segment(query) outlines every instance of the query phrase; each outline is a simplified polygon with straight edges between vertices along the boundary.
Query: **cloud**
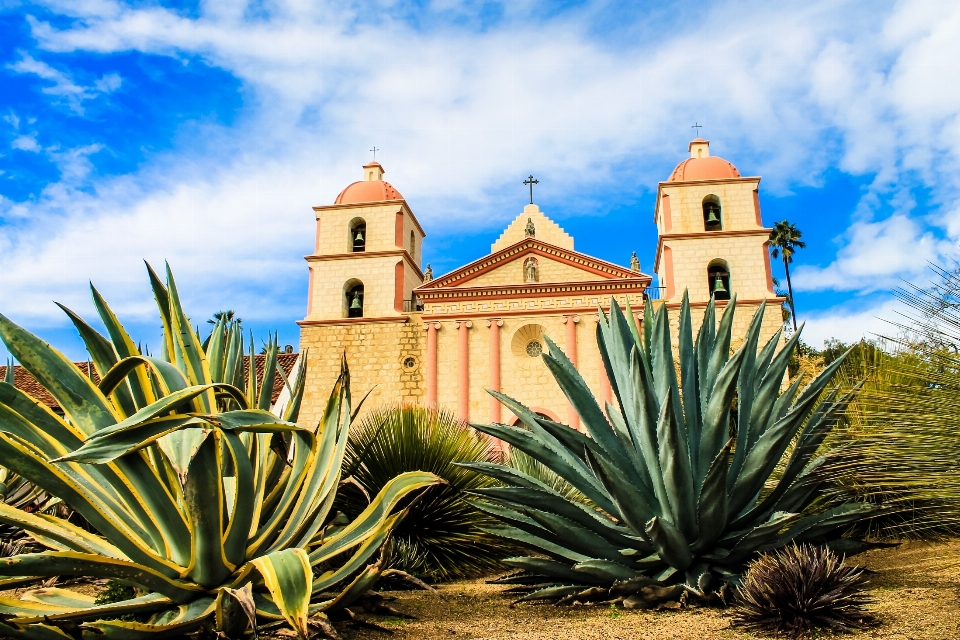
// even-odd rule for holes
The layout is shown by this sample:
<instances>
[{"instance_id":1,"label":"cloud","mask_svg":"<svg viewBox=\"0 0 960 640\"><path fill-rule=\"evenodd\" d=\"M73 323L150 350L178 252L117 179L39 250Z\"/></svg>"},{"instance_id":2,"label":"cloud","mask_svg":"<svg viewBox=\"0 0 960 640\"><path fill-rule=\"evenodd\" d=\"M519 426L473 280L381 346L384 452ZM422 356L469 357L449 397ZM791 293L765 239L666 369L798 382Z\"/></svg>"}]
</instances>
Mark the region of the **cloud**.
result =
<instances>
[{"instance_id":1,"label":"cloud","mask_svg":"<svg viewBox=\"0 0 960 640\"><path fill-rule=\"evenodd\" d=\"M829 168L873 177L830 265L796 270L798 290L875 291L947 253L958 215L919 218L905 205L879 220L877 203L909 196L913 188L930 189L935 203L949 202L960 187L960 101L949 71L957 68L960 7L917 0L869 12L850 2L715 4L704 8L696 22L678 22L649 37L641 17L620 24L616 41L592 30L605 8L597 5L539 20L533 5L509 6L494 28L475 28L469 4L447 3L420 26L403 19L391 3L359 9L349 3L273 3L267 16L245 20L241 3L202 4L197 17L149 5L130 6L104 1L49 5L72 19L67 27L31 17L31 31L46 56L88 51L106 56L133 51L203 61L237 76L251 96L233 129L210 127L196 133L203 145L185 145L152 157L129 176L101 178L90 167L91 148L50 152L65 171L62 181L27 203L4 202L0 214L22 220L15 245L0 246L0 267L5 274L4 307L35 318L47 318L50 297L72 296L89 276L110 284L123 304L135 311L143 289L137 258L171 258L178 273L203 281L200 297L234 291L252 300L248 282L266 283L263 295L288 291L306 276L300 257L312 243L311 205L328 202L357 175L366 148L378 145L391 182L410 199L427 230L495 230L518 212L500 207L502 188L535 167L554 197L575 200L587 189L652 189L683 156L690 121L707 118L716 153L735 160L743 174L764 175L764 190L779 193L820 183ZM119 89L121 78L110 73L89 86L26 53L11 68L52 82L45 90L77 110L94 95ZM299 317L303 301L298 298L270 310ZM819 326L843 325L848 315L832 311ZM445 22L447 14L471 18Z\"/></svg>"},{"instance_id":2,"label":"cloud","mask_svg":"<svg viewBox=\"0 0 960 640\"><path fill-rule=\"evenodd\" d=\"M32 152L39 152L41 148L36 139L37 134L35 133L30 135L22 135L15 138L11 143L11 147L15 149Z\"/></svg>"},{"instance_id":3,"label":"cloud","mask_svg":"<svg viewBox=\"0 0 960 640\"><path fill-rule=\"evenodd\" d=\"M84 111L82 103L104 93L109 93L116 90L121 85L121 78L116 74L107 74L94 82L94 87L83 86L75 82L71 75L57 69L44 62L37 60L27 53L21 52L21 59L14 63L8 64L7 68L21 74L32 74L53 84L42 89L43 93L56 97L64 101L72 111L82 115Z\"/></svg>"},{"instance_id":4,"label":"cloud","mask_svg":"<svg viewBox=\"0 0 960 640\"><path fill-rule=\"evenodd\" d=\"M897 286L901 279L915 277L923 272L931 262L938 263L958 255L956 245L947 240L938 239L933 232L924 229L921 222L899 213L884 220L875 222L854 222L844 235L845 243L832 263L824 268L802 265L795 269L794 286L797 291L812 291L825 290L870 292Z\"/></svg>"},{"instance_id":5,"label":"cloud","mask_svg":"<svg viewBox=\"0 0 960 640\"><path fill-rule=\"evenodd\" d=\"M862 339L875 340L884 337L896 337L900 332L891 322L899 319L898 312L904 307L898 302L891 299L871 303L871 298L858 298L852 303L836 308L804 314L805 320L803 334L803 341L817 348L822 348L825 341L835 339L848 344L856 342Z\"/></svg>"}]
</instances>

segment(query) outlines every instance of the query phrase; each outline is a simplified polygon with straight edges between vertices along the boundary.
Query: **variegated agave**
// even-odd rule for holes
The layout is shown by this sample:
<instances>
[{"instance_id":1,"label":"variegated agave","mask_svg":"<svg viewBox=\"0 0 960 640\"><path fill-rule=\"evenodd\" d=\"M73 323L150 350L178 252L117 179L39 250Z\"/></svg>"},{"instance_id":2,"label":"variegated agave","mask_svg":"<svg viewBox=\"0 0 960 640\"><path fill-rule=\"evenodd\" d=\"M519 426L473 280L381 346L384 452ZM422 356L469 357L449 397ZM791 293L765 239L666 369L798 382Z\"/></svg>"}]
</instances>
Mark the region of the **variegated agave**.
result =
<instances>
[{"instance_id":1,"label":"variegated agave","mask_svg":"<svg viewBox=\"0 0 960 640\"><path fill-rule=\"evenodd\" d=\"M21 527L50 552L24 554L0 560L0 590L60 575L118 579L139 589L140 595L125 601L102 605L75 591L53 588L28 591L19 599L0 598L0 636L20 638L139 638L180 635L202 627L235 638L255 629L287 624L303 639L311 624L334 636L327 614L347 606L376 582L381 568L375 556L404 512L395 508L404 497L437 481L431 474L416 472L395 477L352 523L328 517L337 490L351 416L349 376L345 363L316 429L296 425L305 370L302 358L280 415L271 413L271 395L276 368L276 343L267 348L264 382L258 387L252 350L244 389L242 340L236 325L217 324L205 348L184 314L168 267L166 285L149 270L164 329L163 358L142 355L96 289L93 299L111 339L107 339L70 311L102 379L96 384L53 348L0 314L0 337L20 363L55 397L66 414L64 420L9 383L0 383L0 457L4 465L75 509L99 532L99 536L57 518L0 505L0 521ZM116 619L135 613L142 623Z\"/></svg>"},{"instance_id":2,"label":"variegated agave","mask_svg":"<svg viewBox=\"0 0 960 640\"><path fill-rule=\"evenodd\" d=\"M543 360L579 415L586 434L546 419L505 395L493 394L520 418L521 425L473 425L476 429L503 440L544 464L589 499L592 505L566 499L552 487L511 467L491 464L468 465L501 480L507 486L478 489L475 504L504 522L493 532L539 552L539 557L517 557L504 561L522 571L504 579L528 600L626 601L633 606L649 606L642 599L675 598L684 590L701 597L736 579L756 552L779 547L788 542L837 538L844 528L869 513L869 507L853 503L818 513L805 512L817 496L822 480L815 472L824 459L813 457L851 398L834 390L820 397L844 358L836 360L801 392L799 379L780 393L789 358L799 342L799 331L777 352L779 332L758 350L764 307L757 311L740 348L730 355L736 299L729 303L718 326L713 301L707 306L702 326L694 342L689 301L685 294L680 312L679 343L675 358L666 306L645 308L642 334L628 309L626 317L614 300L609 318L602 311L597 338L617 405L600 406L571 362L550 339ZM773 474L789 450L789 457L776 478Z\"/></svg>"}]
</instances>

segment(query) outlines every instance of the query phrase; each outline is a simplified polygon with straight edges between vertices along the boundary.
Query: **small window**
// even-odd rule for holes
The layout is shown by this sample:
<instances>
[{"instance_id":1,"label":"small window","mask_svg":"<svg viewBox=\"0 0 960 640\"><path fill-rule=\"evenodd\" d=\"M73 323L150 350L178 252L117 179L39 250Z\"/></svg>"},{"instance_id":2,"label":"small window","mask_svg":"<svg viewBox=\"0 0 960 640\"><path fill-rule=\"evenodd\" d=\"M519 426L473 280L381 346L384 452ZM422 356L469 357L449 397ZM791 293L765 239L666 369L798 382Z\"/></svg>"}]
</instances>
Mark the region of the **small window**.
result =
<instances>
[{"instance_id":1,"label":"small window","mask_svg":"<svg viewBox=\"0 0 960 640\"><path fill-rule=\"evenodd\" d=\"M363 284L355 280L350 280L344 287L344 291L345 317L352 318L363 318L364 293L364 288Z\"/></svg>"},{"instance_id":2,"label":"small window","mask_svg":"<svg viewBox=\"0 0 960 640\"><path fill-rule=\"evenodd\" d=\"M716 300L729 300L731 296L730 291L730 273L726 262L721 260L714 260L708 267L708 290L711 296Z\"/></svg>"},{"instance_id":3,"label":"small window","mask_svg":"<svg viewBox=\"0 0 960 640\"><path fill-rule=\"evenodd\" d=\"M714 195L709 195L704 198L702 204L704 227L705 231L718 231L723 229L720 199Z\"/></svg>"},{"instance_id":4,"label":"small window","mask_svg":"<svg viewBox=\"0 0 960 640\"><path fill-rule=\"evenodd\" d=\"M356 218L350 223L349 230L349 243L350 251L355 252L361 252L365 251L366 241L367 235L365 221L361 218Z\"/></svg>"},{"instance_id":5,"label":"small window","mask_svg":"<svg viewBox=\"0 0 960 640\"><path fill-rule=\"evenodd\" d=\"M409 247L409 252L412 259L415 259L416 253L415 235L413 231L410 232Z\"/></svg>"}]
</instances>

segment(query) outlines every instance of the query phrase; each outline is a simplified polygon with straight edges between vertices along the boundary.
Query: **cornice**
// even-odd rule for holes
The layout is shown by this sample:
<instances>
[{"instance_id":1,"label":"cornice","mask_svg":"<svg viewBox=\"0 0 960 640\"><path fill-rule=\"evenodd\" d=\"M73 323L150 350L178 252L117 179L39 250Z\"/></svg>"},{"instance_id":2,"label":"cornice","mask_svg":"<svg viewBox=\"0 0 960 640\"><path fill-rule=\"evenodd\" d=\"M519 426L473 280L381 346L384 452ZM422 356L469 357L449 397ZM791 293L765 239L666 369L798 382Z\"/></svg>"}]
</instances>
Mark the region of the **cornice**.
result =
<instances>
[{"instance_id":1,"label":"cornice","mask_svg":"<svg viewBox=\"0 0 960 640\"><path fill-rule=\"evenodd\" d=\"M601 294L628 293L643 293L653 278L646 277L642 280L627 280L623 279L581 282L551 283L537 284L533 283L478 287L449 287L431 290L417 290L418 297L425 303L451 302L464 299L523 298L596 293Z\"/></svg>"},{"instance_id":2,"label":"cornice","mask_svg":"<svg viewBox=\"0 0 960 640\"><path fill-rule=\"evenodd\" d=\"M361 259L367 257L402 257L414 270L419 277L423 280L423 274L419 266L415 262L406 249L398 249L389 251L353 252L340 254L320 255L315 254L304 256L304 259L309 263L322 262L332 260Z\"/></svg>"},{"instance_id":3,"label":"cornice","mask_svg":"<svg viewBox=\"0 0 960 640\"><path fill-rule=\"evenodd\" d=\"M663 246L665 240L678 240L728 237L769 236L772 231L771 227L749 230L709 231L685 233L665 234L660 235L658 239L657 248L655 256L654 271L659 273L659 263L662 253Z\"/></svg>"},{"instance_id":4,"label":"cornice","mask_svg":"<svg viewBox=\"0 0 960 640\"><path fill-rule=\"evenodd\" d=\"M423 238L427 236L409 205L405 199L392 199L379 201L355 203L324 205L320 205L312 207L316 214L323 211L340 210L359 208L377 207L395 205L400 205L410 216Z\"/></svg>"},{"instance_id":5,"label":"cornice","mask_svg":"<svg viewBox=\"0 0 960 640\"><path fill-rule=\"evenodd\" d=\"M544 309L490 310L480 310L473 312L463 312L436 314L420 314L420 320L426 324L444 321L462 321L468 317L478 322L484 320L496 320L511 317L553 317L562 318L570 316L577 316L575 322L579 322L580 316L596 315L599 308L603 309L605 313L609 313L610 305L568 307ZM643 305L631 308L635 314L642 313ZM626 310L625 304L621 309Z\"/></svg>"},{"instance_id":6,"label":"cornice","mask_svg":"<svg viewBox=\"0 0 960 640\"><path fill-rule=\"evenodd\" d=\"M365 317L357 318L342 318L326 320L306 320L297 321L298 326L311 326L342 325L367 324L386 323L405 323L409 321L409 316L397 316L370 318Z\"/></svg>"},{"instance_id":7,"label":"cornice","mask_svg":"<svg viewBox=\"0 0 960 640\"><path fill-rule=\"evenodd\" d=\"M632 278L651 279L651 277L641 273L636 273L627 268L532 238L526 239L466 265L454 271L439 277L417 288L418 293L451 286L459 282L466 282L484 273L526 254L531 253L569 264L598 275L607 276L611 278Z\"/></svg>"}]
</instances>

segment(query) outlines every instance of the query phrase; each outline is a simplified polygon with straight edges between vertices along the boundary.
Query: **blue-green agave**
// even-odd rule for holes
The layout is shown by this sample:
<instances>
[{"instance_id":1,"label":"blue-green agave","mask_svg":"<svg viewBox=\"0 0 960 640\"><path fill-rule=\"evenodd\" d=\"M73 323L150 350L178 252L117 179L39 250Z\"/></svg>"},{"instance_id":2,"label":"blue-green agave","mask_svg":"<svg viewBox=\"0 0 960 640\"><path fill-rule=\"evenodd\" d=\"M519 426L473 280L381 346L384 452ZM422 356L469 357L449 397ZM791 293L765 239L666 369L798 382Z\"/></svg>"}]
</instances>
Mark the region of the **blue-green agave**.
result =
<instances>
[{"instance_id":1,"label":"blue-green agave","mask_svg":"<svg viewBox=\"0 0 960 640\"><path fill-rule=\"evenodd\" d=\"M782 391L785 371L801 334L797 331L778 352L780 331L759 349L763 305L756 313L740 348L730 354L736 299L730 302L717 326L713 300L706 308L701 328L694 341L689 300L685 294L680 311L679 344L673 349L666 305L645 307L642 328L612 300L610 317L602 312L597 337L616 403L601 407L572 363L550 339L543 360L580 417L585 433L542 417L515 400L498 393L493 394L520 419L520 425L473 425L476 429L509 443L557 473L593 504L568 500L548 485L513 468L494 464L468 465L502 481L505 486L477 489L475 504L503 521L493 532L536 551L538 555L505 560L521 572L503 579L529 600L638 602L638 597L673 598L685 591L703 597L736 580L755 553L796 541L831 539L871 510L863 504L847 504L826 511L808 513L823 481L816 471L825 459L816 452L852 397L824 389L844 359L839 358L801 391L799 379Z\"/></svg>"},{"instance_id":2,"label":"blue-green agave","mask_svg":"<svg viewBox=\"0 0 960 640\"><path fill-rule=\"evenodd\" d=\"M132 639L177 636L202 628L233 639L270 626L287 625L305 640L311 627L335 636L327 614L342 609L369 590L382 571L379 552L404 511L396 507L407 495L438 482L434 475L418 472L402 474L391 480L352 523L331 516L352 414L348 371L345 361L318 426L296 425L306 366L303 355L281 407L271 407L274 376L278 375L276 342L268 346L262 383L258 386L253 351L245 358L239 327L221 320L204 346L183 312L169 267L165 284L149 269L164 331L161 358L143 355L95 288L93 299L110 339L65 308L85 342L101 379L98 385L52 347L0 314L0 337L17 360L55 397L66 415L62 418L6 381L0 384L0 459L6 467L71 507L98 531L97 535L51 515L28 513L0 504L0 522L21 527L49 551L0 559L0 590L62 575L117 579L137 588L137 597L99 606L92 597L64 588L29 589L18 599L0 597L0 636L37 639L96 638ZM134 614L140 621L120 620Z\"/></svg>"}]
</instances>

